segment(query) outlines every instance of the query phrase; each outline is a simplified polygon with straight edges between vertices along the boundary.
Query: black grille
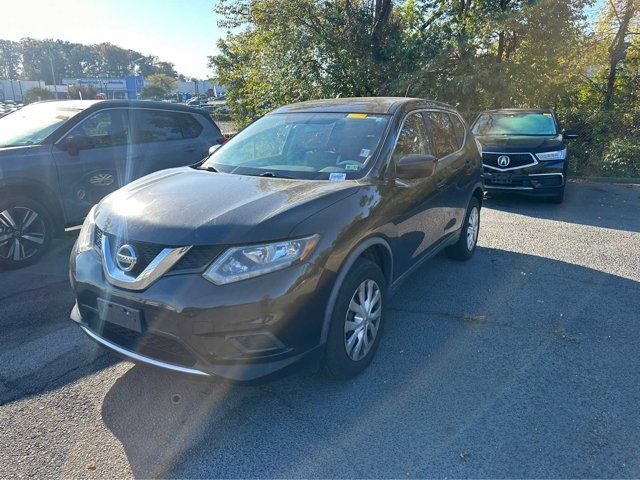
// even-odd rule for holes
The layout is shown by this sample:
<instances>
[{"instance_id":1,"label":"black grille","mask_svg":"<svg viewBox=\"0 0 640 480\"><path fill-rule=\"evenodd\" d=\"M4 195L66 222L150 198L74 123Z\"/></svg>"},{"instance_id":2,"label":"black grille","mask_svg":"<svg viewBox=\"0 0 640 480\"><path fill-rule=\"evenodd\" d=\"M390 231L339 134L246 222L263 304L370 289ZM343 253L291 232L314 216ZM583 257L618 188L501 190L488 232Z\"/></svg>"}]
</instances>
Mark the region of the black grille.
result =
<instances>
[{"instance_id":1,"label":"black grille","mask_svg":"<svg viewBox=\"0 0 640 480\"><path fill-rule=\"evenodd\" d=\"M157 360L164 361L173 364L185 366L193 366L196 362L194 356L182 345L179 342L165 336L152 333L139 333L108 322L104 322L100 336L111 342L126 349Z\"/></svg>"},{"instance_id":2,"label":"black grille","mask_svg":"<svg viewBox=\"0 0 640 480\"><path fill-rule=\"evenodd\" d=\"M96 247L101 251L102 245L103 231L97 227L95 227L94 238L94 243Z\"/></svg>"},{"instance_id":3,"label":"black grille","mask_svg":"<svg viewBox=\"0 0 640 480\"><path fill-rule=\"evenodd\" d=\"M484 165L496 168L503 169L519 168L528 165L536 163L534 159L529 153L488 153L484 152L482 156L483 162ZM498 163L498 158L505 155L508 156L510 160L508 166L500 166Z\"/></svg>"},{"instance_id":4,"label":"black grille","mask_svg":"<svg viewBox=\"0 0 640 480\"><path fill-rule=\"evenodd\" d=\"M174 266L173 271L186 270L202 270L221 253L224 247L216 246L193 246L186 255L182 257L180 261Z\"/></svg>"}]
</instances>

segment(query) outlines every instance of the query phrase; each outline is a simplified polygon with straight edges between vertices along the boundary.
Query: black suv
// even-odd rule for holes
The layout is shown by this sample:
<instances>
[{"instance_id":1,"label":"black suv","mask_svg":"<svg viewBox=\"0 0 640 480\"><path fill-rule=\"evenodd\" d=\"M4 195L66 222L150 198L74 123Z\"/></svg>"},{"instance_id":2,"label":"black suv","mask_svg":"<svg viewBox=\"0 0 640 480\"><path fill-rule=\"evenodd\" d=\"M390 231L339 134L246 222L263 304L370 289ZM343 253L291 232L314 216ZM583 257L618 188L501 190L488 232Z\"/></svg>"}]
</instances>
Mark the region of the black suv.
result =
<instances>
[{"instance_id":1,"label":"black suv","mask_svg":"<svg viewBox=\"0 0 640 480\"><path fill-rule=\"evenodd\" d=\"M200 110L159 102L125 101L51 101L29 105L0 119L0 267L19 267L35 261L46 249L52 237L66 227L80 224L88 212L101 198L133 180L161 169L197 163L207 155L209 147L223 140L220 131L209 115Z\"/></svg>"},{"instance_id":2,"label":"black suv","mask_svg":"<svg viewBox=\"0 0 640 480\"><path fill-rule=\"evenodd\" d=\"M481 146L484 169L485 188L489 191L511 191L528 194L545 196L558 203L563 201L568 162L565 140L578 137L576 132L568 130L561 133L554 111L549 109L502 109L482 112L473 123L472 130Z\"/></svg>"},{"instance_id":3,"label":"black suv","mask_svg":"<svg viewBox=\"0 0 640 480\"><path fill-rule=\"evenodd\" d=\"M388 295L421 263L443 249L453 258L466 260L475 253L483 194L480 156L471 132L455 109L440 103L408 98L363 98L314 101L282 107L263 117L218 149L200 166L171 169L144 177L105 198L87 217L71 256L70 276L77 300L70 317L95 341L134 360L193 374L247 381L266 376L306 358L319 357L334 377L349 377L365 369L376 352L384 325Z\"/></svg>"}]
</instances>

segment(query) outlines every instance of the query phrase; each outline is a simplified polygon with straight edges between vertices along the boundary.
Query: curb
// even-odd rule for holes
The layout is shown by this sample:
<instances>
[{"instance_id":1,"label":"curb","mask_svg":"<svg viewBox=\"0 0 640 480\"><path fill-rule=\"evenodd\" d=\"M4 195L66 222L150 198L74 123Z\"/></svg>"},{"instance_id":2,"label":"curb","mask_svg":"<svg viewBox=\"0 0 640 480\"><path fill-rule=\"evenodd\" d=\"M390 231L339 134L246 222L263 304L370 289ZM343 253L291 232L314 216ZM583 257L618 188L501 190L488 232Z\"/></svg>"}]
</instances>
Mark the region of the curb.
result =
<instances>
[{"instance_id":1,"label":"curb","mask_svg":"<svg viewBox=\"0 0 640 480\"><path fill-rule=\"evenodd\" d=\"M640 184L640 178L626 177L588 177L590 176L582 177L584 176L577 177L569 176L568 180L571 181L583 182L606 183L636 184Z\"/></svg>"}]
</instances>

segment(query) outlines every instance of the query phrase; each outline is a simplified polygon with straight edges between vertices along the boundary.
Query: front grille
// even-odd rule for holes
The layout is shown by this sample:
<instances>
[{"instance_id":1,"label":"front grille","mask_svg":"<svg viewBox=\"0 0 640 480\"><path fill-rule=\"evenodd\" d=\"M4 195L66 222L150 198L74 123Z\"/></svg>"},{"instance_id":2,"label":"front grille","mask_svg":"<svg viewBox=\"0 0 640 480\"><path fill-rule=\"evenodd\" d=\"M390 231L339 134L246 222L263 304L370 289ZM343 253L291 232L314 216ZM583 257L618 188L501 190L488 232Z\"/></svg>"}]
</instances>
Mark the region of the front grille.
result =
<instances>
[{"instance_id":1,"label":"front grille","mask_svg":"<svg viewBox=\"0 0 640 480\"><path fill-rule=\"evenodd\" d=\"M193 355L182 345L177 341L162 335L151 333L139 333L105 321L102 327L102 332L97 333L102 337L111 342L126 349L154 359L178 365L189 367L194 365L196 361Z\"/></svg>"},{"instance_id":2,"label":"front grille","mask_svg":"<svg viewBox=\"0 0 640 480\"><path fill-rule=\"evenodd\" d=\"M115 240L114 236L104 233L100 228L96 227L94 235L94 245L101 251L104 235L109 235L112 258L115 258L115 254L118 248L124 244L128 244L134 247L138 255L138 261L134 269L126 274L132 277L136 277L161 253L164 248L175 248L175 246L167 246L160 244L133 241ZM201 271L221 253L224 247L218 246L195 246L190 249L188 253L179 260L170 271L170 273L180 273L183 271Z\"/></svg>"},{"instance_id":3,"label":"front grille","mask_svg":"<svg viewBox=\"0 0 640 480\"><path fill-rule=\"evenodd\" d=\"M483 165L503 170L507 170L515 168L520 168L535 164L536 161L532 155L528 153L490 153L486 152L482 154ZM498 158L505 155L508 156L510 160L508 166L500 166L498 163Z\"/></svg>"}]
</instances>

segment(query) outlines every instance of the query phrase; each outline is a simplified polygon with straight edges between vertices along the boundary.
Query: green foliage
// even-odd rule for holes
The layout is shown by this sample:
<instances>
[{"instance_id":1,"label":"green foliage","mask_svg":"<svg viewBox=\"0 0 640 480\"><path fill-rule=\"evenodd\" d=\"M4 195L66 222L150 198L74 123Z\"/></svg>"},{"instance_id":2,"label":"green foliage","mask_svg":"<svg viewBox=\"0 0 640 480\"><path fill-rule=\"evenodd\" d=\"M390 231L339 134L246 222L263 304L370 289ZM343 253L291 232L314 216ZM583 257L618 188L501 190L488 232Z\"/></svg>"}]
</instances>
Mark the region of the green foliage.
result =
<instances>
[{"instance_id":1,"label":"green foliage","mask_svg":"<svg viewBox=\"0 0 640 480\"><path fill-rule=\"evenodd\" d=\"M176 90L177 84L177 80L174 78L164 74L159 73L151 75L146 79L148 84L143 87L141 91L141 97L145 99L151 99L160 100L168 97Z\"/></svg>"},{"instance_id":2,"label":"green foliage","mask_svg":"<svg viewBox=\"0 0 640 480\"><path fill-rule=\"evenodd\" d=\"M160 61L154 56L146 56L134 50L124 49L110 43L86 45L56 40L38 40L31 38L25 38L17 42L0 39L0 77L43 80L48 84L53 84L53 73L58 84L62 78L97 77L118 77L138 73L144 76L160 73L174 77L178 76L172 63Z\"/></svg>"},{"instance_id":3,"label":"green foliage","mask_svg":"<svg viewBox=\"0 0 640 480\"><path fill-rule=\"evenodd\" d=\"M606 176L619 176L617 177L627 176L640 177L640 145L636 138L622 137L624 138L615 138L608 144L603 157L602 173Z\"/></svg>"},{"instance_id":4,"label":"green foliage","mask_svg":"<svg viewBox=\"0 0 640 480\"><path fill-rule=\"evenodd\" d=\"M23 98L23 103L27 104L39 101L46 100L55 99L55 94L51 91L45 88L35 87L26 91Z\"/></svg>"},{"instance_id":5,"label":"green foliage","mask_svg":"<svg viewBox=\"0 0 640 480\"><path fill-rule=\"evenodd\" d=\"M68 90L69 98L72 99L82 99L86 100L90 99L94 99L98 92L94 87L90 85L86 86L78 85L71 85Z\"/></svg>"},{"instance_id":6,"label":"green foliage","mask_svg":"<svg viewBox=\"0 0 640 480\"><path fill-rule=\"evenodd\" d=\"M221 26L230 30L226 38L219 42L220 54L209 58L220 82L228 87L228 104L237 126L243 126L278 105L310 99L343 96L395 95L428 98L449 102L467 115L492 107L555 107L564 125L580 130L581 138L572 144L571 170L584 174L635 175L634 156L640 143L637 121L640 117L640 54L638 9L640 0L613 0L603 3L596 22L585 15L585 8L594 6L595 0L289 0L217 0L217 12L222 16ZM631 19L626 28L620 12L632 12ZM614 82L610 101L604 100L612 77Z\"/></svg>"}]
</instances>

